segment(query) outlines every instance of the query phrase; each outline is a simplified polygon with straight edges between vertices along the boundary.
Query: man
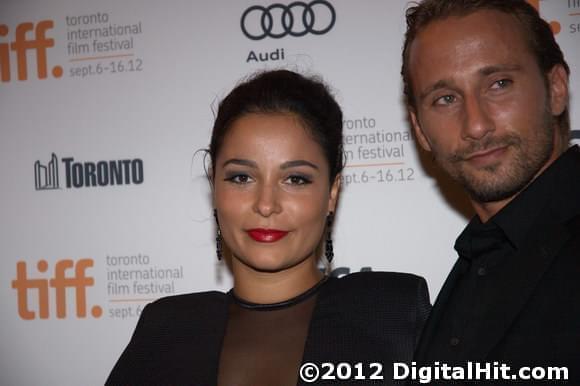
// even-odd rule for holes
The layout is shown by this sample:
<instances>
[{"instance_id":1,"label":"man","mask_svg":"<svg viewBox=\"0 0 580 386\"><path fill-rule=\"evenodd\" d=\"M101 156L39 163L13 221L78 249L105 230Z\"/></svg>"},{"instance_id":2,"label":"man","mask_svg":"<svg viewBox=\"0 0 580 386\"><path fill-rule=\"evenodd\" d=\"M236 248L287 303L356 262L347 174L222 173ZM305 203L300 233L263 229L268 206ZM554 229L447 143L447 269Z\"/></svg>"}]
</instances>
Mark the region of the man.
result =
<instances>
[{"instance_id":1,"label":"man","mask_svg":"<svg viewBox=\"0 0 580 386\"><path fill-rule=\"evenodd\" d=\"M536 10L523 0L426 0L407 11L408 28L404 47L402 72L410 120L419 143L449 175L465 189L476 214L454 244L459 257L439 294L416 351L416 359L423 364L441 362L465 365L466 361L505 363L510 366L568 366L570 380L580 380L580 152L577 146L569 149L568 81L569 69L547 23L540 18Z\"/></svg>"}]
</instances>

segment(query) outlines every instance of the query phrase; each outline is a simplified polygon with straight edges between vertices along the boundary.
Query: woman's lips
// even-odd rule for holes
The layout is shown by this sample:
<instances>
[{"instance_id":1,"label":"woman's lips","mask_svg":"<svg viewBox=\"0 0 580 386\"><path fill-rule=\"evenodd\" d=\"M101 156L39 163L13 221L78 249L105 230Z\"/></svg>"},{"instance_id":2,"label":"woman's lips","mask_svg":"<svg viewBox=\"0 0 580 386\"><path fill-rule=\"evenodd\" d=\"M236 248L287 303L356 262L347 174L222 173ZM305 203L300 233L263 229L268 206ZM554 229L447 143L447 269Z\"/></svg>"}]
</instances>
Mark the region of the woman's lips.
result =
<instances>
[{"instance_id":1,"label":"woman's lips","mask_svg":"<svg viewBox=\"0 0 580 386\"><path fill-rule=\"evenodd\" d=\"M257 229L251 229L247 231L247 232L252 239L258 242L268 243L275 242L281 239L289 233L286 231L271 229L263 229L259 228Z\"/></svg>"}]
</instances>

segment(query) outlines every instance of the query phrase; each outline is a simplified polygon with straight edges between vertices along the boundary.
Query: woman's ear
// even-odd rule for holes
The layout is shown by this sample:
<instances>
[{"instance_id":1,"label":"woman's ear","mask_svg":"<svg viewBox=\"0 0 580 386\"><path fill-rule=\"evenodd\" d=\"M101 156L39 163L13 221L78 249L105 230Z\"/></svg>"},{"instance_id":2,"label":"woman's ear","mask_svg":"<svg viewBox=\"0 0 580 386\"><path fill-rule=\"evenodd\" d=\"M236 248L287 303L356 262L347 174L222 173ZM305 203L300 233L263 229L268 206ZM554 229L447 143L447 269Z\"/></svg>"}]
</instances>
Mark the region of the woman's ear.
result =
<instances>
[{"instance_id":1,"label":"woman's ear","mask_svg":"<svg viewBox=\"0 0 580 386\"><path fill-rule=\"evenodd\" d=\"M335 212L338 200L339 192L340 194L341 180L341 176L339 173L335 178L331 186L330 193L328 208L328 212Z\"/></svg>"},{"instance_id":2,"label":"woman's ear","mask_svg":"<svg viewBox=\"0 0 580 386\"><path fill-rule=\"evenodd\" d=\"M205 169L206 175L211 192L211 196L212 206L214 208L216 207L215 186L215 178L214 171L211 165L207 165Z\"/></svg>"}]
</instances>

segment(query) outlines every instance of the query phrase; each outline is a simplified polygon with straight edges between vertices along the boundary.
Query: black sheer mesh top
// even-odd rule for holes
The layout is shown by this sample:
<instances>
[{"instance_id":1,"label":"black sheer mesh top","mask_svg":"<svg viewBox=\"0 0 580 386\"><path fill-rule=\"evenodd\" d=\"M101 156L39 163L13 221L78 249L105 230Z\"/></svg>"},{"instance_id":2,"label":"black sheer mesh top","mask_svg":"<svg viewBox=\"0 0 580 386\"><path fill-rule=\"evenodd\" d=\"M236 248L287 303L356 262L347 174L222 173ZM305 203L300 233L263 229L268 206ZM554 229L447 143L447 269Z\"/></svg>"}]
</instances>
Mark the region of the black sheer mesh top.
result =
<instances>
[{"instance_id":1,"label":"black sheer mesh top","mask_svg":"<svg viewBox=\"0 0 580 386\"><path fill-rule=\"evenodd\" d=\"M295 386L298 381L298 373L302 360L312 314L316 304L318 291L327 279L325 278L315 286L299 296L284 302L272 304L252 304L238 298L229 291L228 320L219 362L218 386Z\"/></svg>"}]
</instances>

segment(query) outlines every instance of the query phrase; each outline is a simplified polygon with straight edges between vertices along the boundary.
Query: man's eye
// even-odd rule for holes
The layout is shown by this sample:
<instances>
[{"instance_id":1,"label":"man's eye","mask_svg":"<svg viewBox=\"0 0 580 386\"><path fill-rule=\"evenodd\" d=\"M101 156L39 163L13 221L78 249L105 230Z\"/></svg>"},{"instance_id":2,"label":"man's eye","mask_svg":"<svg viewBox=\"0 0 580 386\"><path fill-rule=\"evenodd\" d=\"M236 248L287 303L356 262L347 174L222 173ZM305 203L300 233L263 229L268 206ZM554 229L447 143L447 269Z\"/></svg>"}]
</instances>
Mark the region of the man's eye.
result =
<instances>
[{"instance_id":1,"label":"man's eye","mask_svg":"<svg viewBox=\"0 0 580 386\"><path fill-rule=\"evenodd\" d=\"M445 95L443 96L438 98L434 101L434 105L447 105L451 104L456 101L456 97L452 95Z\"/></svg>"},{"instance_id":2,"label":"man's eye","mask_svg":"<svg viewBox=\"0 0 580 386\"><path fill-rule=\"evenodd\" d=\"M292 185L304 185L309 184L312 182L311 181L308 177L300 175L291 175L286 179L285 183Z\"/></svg>"},{"instance_id":3,"label":"man's eye","mask_svg":"<svg viewBox=\"0 0 580 386\"><path fill-rule=\"evenodd\" d=\"M225 178L225 181L228 181L237 184L246 184L250 182L251 182L251 180L250 176L243 174L238 174L230 176L229 176Z\"/></svg>"},{"instance_id":4,"label":"man's eye","mask_svg":"<svg viewBox=\"0 0 580 386\"><path fill-rule=\"evenodd\" d=\"M514 82L508 79L502 79L497 81L496 81L492 84L491 88L494 89L503 89L508 87Z\"/></svg>"}]
</instances>

